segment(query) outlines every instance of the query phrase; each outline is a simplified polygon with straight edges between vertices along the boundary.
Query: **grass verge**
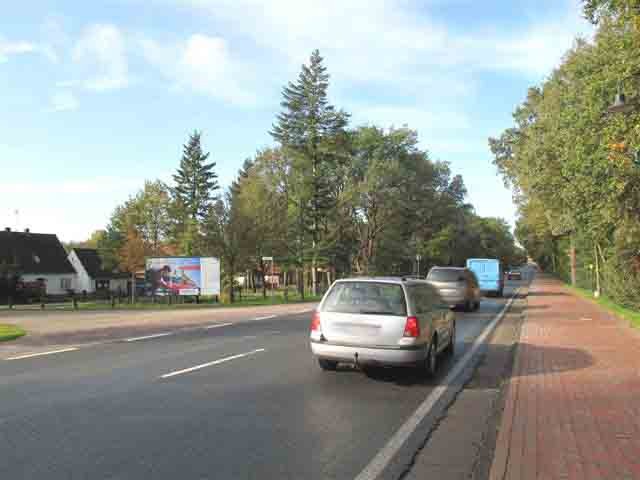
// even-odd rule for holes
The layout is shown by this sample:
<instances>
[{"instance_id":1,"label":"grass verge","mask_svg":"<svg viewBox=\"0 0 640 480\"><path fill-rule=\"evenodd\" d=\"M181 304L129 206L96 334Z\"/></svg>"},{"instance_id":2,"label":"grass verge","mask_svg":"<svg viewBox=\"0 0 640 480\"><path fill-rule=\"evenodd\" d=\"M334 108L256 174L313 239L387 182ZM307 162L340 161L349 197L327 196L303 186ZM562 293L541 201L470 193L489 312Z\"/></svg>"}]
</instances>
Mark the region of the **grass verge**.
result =
<instances>
[{"instance_id":1,"label":"grass verge","mask_svg":"<svg viewBox=\"0 0 640 480\"><path fill-rule=\"evenodd\" d=\"M190 303L182 303L180 298L177 303L175 297L170 304L167 297L158 297L154 304L149 297L145 297L144 301L131 304L125 299L120 303L116 302L113 308L108 300L78 301L78 310L177 310L200 309L233 308L278 305L285 305L309 302L319 302L323 295L314 296L306 294L303 300L297 292L290 292L286 300L282 291L272 294L269 291L264 299L261 292L253 293L244 293L240 299L237 295L233 304L215 302L212 297L201 298L201 302L197 304L190 299L186 300ZM54 304L45 304L45 311L74 311L72 301L68 300ZM40 304L14 305L13 309L17 311L22 310L40 311ZM10 311L7 306L0 306L0 310Z\"/></svg>"},{"instance_id":2,"label":"grass verge","mask_svg":"<svg viewBox=\"0 0 640 480\"><path fill-rule=\"evenodd\" d=\"M592 301L627 321L635 328L640 328L640 312L626 308L617 304L605 296L602 296L598 298L594 298L593 293L586 289L566 285L568 289L577 295Z\"/></svg>"},{"instance_id":3,"label":"grass verge","mask_svg":"<svg viewBox=\"0 0 640 480\"><path fill-rule=\"evenodd\" d=\"M168 304L166 299L160 297L157 303L148 302L131 304L125 303L120 304L116 303L113 309L120 310L165 310L172 309L176 310L185 309L204 309L227 308L237 308L259 306L282 305L294 304L308 302L318 302L323 296L305 296L304 301L298 296L290 295L286 301L283 295L276 295L272 296L268 295L265 299L260 295L252 295L250 296L245 296L241 299L237 298L233 304L215 303L211 301L202 302L198 304L194 303L176 303ZM112 308L109 302L79 302L78 306L80 310L111 310ZM64 308L72 308L71 306L67 307Z\"/></svg>"},{"instance_id":4,"label":"grass verge","mask_svg":"<svg viewBox=\"0 0 640 480\"><path fill-rule=\"evenodd\" d=\"M12 324L0 324L0 342L13 340L25 335L26 335L26 331L20 327Z\"/></svg>"}]
</instances>

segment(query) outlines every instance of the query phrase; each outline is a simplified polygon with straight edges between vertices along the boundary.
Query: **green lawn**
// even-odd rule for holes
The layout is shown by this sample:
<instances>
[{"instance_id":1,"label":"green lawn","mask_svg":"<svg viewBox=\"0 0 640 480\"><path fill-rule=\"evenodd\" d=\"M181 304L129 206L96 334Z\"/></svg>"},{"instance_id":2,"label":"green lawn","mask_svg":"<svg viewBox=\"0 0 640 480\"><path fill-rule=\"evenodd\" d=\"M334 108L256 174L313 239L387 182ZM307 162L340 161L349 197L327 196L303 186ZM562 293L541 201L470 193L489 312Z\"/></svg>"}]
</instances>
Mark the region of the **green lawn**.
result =
<instances>
[{"instance_id":1,"label":"green lawn","mask_svg":"<svg viewBox=\"0 0 640 480\"><path fill-rule=\"evenodd\" d=\"M9 324L0 324L0 342L5 341L13 340L22 336L26 334L25 330L15 325Z\"/></svg>"},{"instance_id":2,"label":"green lawn","mask_svg":"<svg viewBox=\"0 0 640 480\"><path fill-rule=\"evenodd\" d=\"M640 328L640 312L623 307L615 303L607 297L602 296L598 298L594 298L593 294L594 293L586 289L574 287L567 285L569 290L582 297L593 301L600 305L607 310L629 321L631 325L636 328Z\"/></svg>"},{"instance_id":3,"label":"green lawn","mask_svg":"<svg viewBox=\"0 0 640 480\"><path fill-rule=\"evenodd\" d=\"M189 298L190 303L176 303L175 297L169 305L167 297L157 297L155 304L146 296L143 301L133 304L127 303L127 299L122 299L122 304L116 301L114 309L119 310L152 310L181 309L226 308L230 307L237 308L255 306L263 306L300 303L305 302L318 302L323 296L305 295L304 301L297 292L290 290L286 301L284 296L284 292L280 290L273 293L267 291L267 297L263 298L261 291L255 292L244 292L241 298L237 294L233 304L216 303L212 297L202 297L200 303L196 304ZM107 299L98 301L78 301L78 310L113 310L110 303ZM63 303L45 304L45 310L73 310L73 303L69 300ZM27 309L36 311L40 309L39 304L29 305L14 305L14 310L23 310ZM0 309L8 309L8 306L0 306Z\"/></svg>"},{"instance_id":4,"label":"green lawn","mask_svg":"<svg viewBox=\"0 0 640 480\"><path fill-rule=\"evenodd\" d=\"M168 304L166 298L159 298L155 304L149 301L133 304L125 303L115 303L115 309L126 310L172 309L187 309L226 308L230 307L235 308L254 306L263 306L300 303L305 302L318 302L323 297L307 295L303 301L300 296L291 292L286 302L283 293L279 292L273 295L268 294L264 299L261 293L255 294L243 295L241 300L237 295L234 304L228 304L216 303L211 300L203 300L200 304L192 303L176 303ZM98 310L111 309L111 305L107 302L78 302L79 310ZM70 304L67 308L72 308Z\"/></svg>"}]
</instances>

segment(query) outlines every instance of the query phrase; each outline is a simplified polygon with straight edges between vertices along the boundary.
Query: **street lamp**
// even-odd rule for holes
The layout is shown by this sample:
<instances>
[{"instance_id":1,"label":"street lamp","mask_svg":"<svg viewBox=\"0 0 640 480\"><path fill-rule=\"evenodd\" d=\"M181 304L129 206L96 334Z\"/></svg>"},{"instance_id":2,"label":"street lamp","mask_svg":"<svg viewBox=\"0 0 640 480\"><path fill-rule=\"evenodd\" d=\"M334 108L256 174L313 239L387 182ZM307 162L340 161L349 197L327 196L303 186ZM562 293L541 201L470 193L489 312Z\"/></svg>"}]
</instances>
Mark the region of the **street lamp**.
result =
<instances>
[{"instance_id":1,"label":"street lamp","mask_svg":"<svg viewBox=\"0 0 640 480\"><path fill-rule=\"evenodd\" d=\"M625 94L622 92L620 86L615 96L613 104L608 107L608 113L628 113L634 110L638 105L634 102L627 102Z\"/></svg>"},{"instance_id":2,"label":"street lamp","mask_svg":"<svg viewBox=\"0 0 640 480\"><path fill-rule=\"evenodd\" d=\"M621 113L625 114L630 113L637 109L639 106L637 99L635 99L628 101L622 89L622 80L627 78L640 76L640 72L636 72L623 77L618 83L618 89L613 102L607 109L608 112L612 114ZM632 156L632 161L636 166L640 166L640 149L636 149Z\"/></svg>"}]
</instances>

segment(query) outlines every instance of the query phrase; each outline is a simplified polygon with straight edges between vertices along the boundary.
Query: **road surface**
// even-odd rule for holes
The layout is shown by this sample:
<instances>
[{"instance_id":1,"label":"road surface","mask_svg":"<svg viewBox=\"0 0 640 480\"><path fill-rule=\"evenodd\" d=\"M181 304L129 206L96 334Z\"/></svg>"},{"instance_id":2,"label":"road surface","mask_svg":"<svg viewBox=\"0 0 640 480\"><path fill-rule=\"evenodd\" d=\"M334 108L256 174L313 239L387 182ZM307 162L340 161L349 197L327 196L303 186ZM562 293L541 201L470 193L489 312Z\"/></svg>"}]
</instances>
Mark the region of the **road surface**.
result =
<instances>
[{"instance_id":1,"label":"road surface","mask_svg":"<svg viewBox=\"0 0 640 480\"><path fill-rule=\"evenodd\" d=\"M427 381L407 370L381 370L371 376L347 367L335 372L322 372L310 354L308 339L310 313L288 315L205 328L62 351L46 355L0 360L0 479L45 478L49 480L85 478L106 479L354 479L445 376L504 305L504 299L485 299L478 313L458 313L458 343L455 357L442 363L438 380Z\"/></svg>"}]
</instances>

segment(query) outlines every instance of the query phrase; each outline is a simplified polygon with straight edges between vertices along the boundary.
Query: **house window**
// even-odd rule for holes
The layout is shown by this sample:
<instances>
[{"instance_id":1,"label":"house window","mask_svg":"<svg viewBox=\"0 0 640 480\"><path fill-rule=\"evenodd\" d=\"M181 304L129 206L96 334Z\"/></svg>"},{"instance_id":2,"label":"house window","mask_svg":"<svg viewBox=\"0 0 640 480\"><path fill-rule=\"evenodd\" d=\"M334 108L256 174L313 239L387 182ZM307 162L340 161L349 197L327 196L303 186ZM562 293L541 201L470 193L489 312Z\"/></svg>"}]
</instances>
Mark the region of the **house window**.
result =
<instances>
[{"instance_id":1,"label":"house window","mask_svg":"<svg viewBox=\"0 0 640 480\"><path fill-rule=\"evenodd\" d=\"M60 281L60 288L63 290L70 290L71 288L71 279L67 278L61 278Z\"/></svg>"}]
</instances>

